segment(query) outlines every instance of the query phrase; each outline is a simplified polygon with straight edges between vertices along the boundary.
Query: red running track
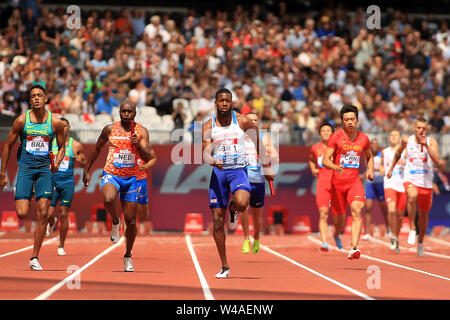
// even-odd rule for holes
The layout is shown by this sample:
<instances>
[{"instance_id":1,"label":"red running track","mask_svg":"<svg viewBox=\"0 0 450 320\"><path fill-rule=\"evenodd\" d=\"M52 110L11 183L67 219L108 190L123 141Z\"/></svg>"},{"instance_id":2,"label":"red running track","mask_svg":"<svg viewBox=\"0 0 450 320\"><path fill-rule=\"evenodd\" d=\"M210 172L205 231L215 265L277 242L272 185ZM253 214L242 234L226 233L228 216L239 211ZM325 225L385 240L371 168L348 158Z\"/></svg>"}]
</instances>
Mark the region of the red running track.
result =
<instances>
[{"instance_id":1,"label":"red running track","mask_svg":"<svg viewBox=\"0 0 450 320\"><path fill-rule=\"evenodd\" d=\"M273 236L262 236L262 248L258 254L241 254L243 236L227 235L227 253L231 271L228 279L215 279L214 275L220 270L220 262L213 238L209 235L187 236L178 234L138 236L133 251L134 273L123 273L123 255L126 248L122 242L114 246L106 235L75 234L70 234L66 242L66 256L57 256L56 234L42 247L39 259L44 271L38 272L29 270L28 263L32 245L31 234L13 238L7 234L0 237L0 299L97 300L201 300L205 299L226 300L307 300L336 299L340 300L401 299L450 299L450 238L425 238L425 249L428 254L419 258L410 245L406 244L406 237L400 238L402 249L399 255L388 249L388 239L361 240L359 246L362 252L361 259L351 261L346 258L347 253L333 248L333 242L330 238L331 251L319 252L320 241L318 235L300 236L295 235ZM350 242L349 236L341 236L347 250ZM79 269L77 274L68 273L68 268ZM374 279L374 270L379 277ZM191 252L188 243L192 243ZM29 247L19 252L14 251Z\"/></svg>"}]
</instances>

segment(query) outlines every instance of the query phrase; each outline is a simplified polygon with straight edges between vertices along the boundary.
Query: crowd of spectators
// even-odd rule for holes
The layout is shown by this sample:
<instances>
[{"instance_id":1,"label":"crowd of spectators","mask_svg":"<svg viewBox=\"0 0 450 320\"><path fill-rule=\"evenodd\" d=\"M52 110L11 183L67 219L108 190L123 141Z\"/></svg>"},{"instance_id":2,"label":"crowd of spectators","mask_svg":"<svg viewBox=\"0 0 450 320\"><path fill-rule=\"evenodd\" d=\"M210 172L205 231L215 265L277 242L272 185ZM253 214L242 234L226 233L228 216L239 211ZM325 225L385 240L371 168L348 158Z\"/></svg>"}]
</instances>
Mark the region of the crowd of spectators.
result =
<instances>
[{"instance_id":1,"label":"crowd of spectators","mask_svg":"<svg viewBox=\"0 0 450 320\"><path fill-rule=\"evenodd\" d=\"M36 0L24 2L30 6L9 6L7 17L2 23L0 42L0 108L2 113L17 115L28 109L27 90L33 81L45 81L49 97L48 108L55 113L79 115L88 122L98 114L108 114L125 99L133 99L139 108L153 105L160 116L171 115L177 127L190 127L185 121L206 120L214 111L214 93L223 86L233 92L233 109L245 114L253 110L258 112L265 128L304 131L307 142L323 121L340 125L339 110L343 104L355 104L360 110L360 129L367 133L387 132L390 128L398 127L406 134L411 133L414 119L422 116L428 120L431 132L442 133L450 131L450 32L447 20L439 20L430 15L425 19L412 18L403 12L389 9L382 13L381 29L367 30L365 8L346 8L340 4L325 7L317 13L305 12L292 15L284 2L278 2L273 10L268 10L257 4L199 13L190 8L185 15L149 12L145 9L128 9L82 10L81 29L70 30L67 26L69 17L64 8L51 10ZM188 107L179 100L195 103L195 113L187 120L182 108Z\"/></svg>"}]
</instances>

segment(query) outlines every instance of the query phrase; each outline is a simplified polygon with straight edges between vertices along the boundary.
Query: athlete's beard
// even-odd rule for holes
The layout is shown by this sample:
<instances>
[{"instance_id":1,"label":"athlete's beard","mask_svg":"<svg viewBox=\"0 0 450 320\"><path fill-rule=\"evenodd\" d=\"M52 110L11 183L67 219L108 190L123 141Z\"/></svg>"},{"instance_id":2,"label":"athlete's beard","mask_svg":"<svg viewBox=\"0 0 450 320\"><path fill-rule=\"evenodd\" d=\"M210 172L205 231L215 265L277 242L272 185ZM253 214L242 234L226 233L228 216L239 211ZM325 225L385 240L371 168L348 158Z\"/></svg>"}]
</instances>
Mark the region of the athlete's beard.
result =
<instances>
[{"instance_id":1,"label":"athlete's beard","mask_svg":"<svg viewBox=\"0 0 450 320\"><path fill-rule=\"evenodd\" d=\"M225 112L221 112L218 108L217 110L217 114L222 118L226 118L230 117L231 113L231 109Z\"/></svg>"}]
</instances>

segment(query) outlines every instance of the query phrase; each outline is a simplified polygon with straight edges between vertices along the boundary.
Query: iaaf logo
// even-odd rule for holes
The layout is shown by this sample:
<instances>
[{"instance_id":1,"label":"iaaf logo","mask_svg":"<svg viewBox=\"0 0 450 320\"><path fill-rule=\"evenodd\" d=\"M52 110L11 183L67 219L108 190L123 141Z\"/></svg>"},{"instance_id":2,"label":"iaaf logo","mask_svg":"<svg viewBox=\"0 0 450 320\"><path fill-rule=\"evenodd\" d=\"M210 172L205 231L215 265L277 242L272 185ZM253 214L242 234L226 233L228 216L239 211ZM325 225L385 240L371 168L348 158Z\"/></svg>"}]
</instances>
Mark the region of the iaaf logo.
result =
<instances>
[{"instance_id":1,"label":"iaaf logo","mask_svg":"<svg viewBox=\"0 0 450 320\"><path fill-rule=\"evenodd\" d=\"M187 194L195 190L208 190L209 186L212 168L208 165L203 165L199 166L191 173L183 179L185 165L181 163L170 166L165 175L159 192L162 194ZM278 167L278 172L274 181L275 189L278 184L289 185L299 185L302 177L301 172L308 167L307 163L281 163ZM303 188L299 187L296 192L296 196L301 196L305 193L307 188ZM267 184L266 187L266 194L270 194L270 190Z\"/></svg>"}]
</instances>

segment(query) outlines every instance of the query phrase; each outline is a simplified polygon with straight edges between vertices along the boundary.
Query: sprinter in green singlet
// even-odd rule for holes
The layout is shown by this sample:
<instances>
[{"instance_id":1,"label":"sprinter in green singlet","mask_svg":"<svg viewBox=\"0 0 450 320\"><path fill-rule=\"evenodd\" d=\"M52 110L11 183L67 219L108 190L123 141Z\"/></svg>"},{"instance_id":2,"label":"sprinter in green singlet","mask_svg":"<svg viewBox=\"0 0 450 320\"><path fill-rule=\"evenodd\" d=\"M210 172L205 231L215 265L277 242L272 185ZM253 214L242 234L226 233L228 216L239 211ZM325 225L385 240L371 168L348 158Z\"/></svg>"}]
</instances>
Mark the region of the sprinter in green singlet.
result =
<instances>
[{"instance_id":1,"label":"sprinter in green singlet","mask_svg":"<svg viewBox=\"0 0 450 320\"><path fill-rule=\"evenodd\" d=\"M25 219L29 212L33 189L35 185L35 196L37 204L37 222L34 237L34 246L29 265L32 270L43 270L38 260L38 255L46 232L48 209L53 195L52 172L57 172L65 154L64 133L64 124L59 118L52 116L52 112L46 111L45 106L48 99L46 93L45 84L35 82L30 89L30 110L18 117L14 122L2 152L0 176L0 193L8 184L6 170L12 147L20 136L20 145L17 155L17 159L19 167L15 195L15 205L18 218ZM55 136L59 150L56 159L52 162L50 156L51 144Z\"/></svg>"},{"instance_id":2,"label":"sprinter in green singlet","mask_svg":"<svg viewBox=\"0 0 450 320\"><path fill-rule=\"evenodd\" d=\"M53 174L53 195L48 214L47 236L50 235L57 221L55 214L55 208L59 200L60 203L60 222L59 229L60 235L59 240L60 242L57 251L58 255L62 256L66 255L64 248L65 240L66 239L69 227L68 213L73 199L75 183L74 174L74 167L75 161L79 162L81 167L84 167L86 160L82 144L70 136L70 125L68 120L64 118L61 118L64 124L65 144L65 156L59 167L59 171ZM54 139L52 146L52 156L56 157L59 150L56 142Z\"/></svg>"}]
</instances>

